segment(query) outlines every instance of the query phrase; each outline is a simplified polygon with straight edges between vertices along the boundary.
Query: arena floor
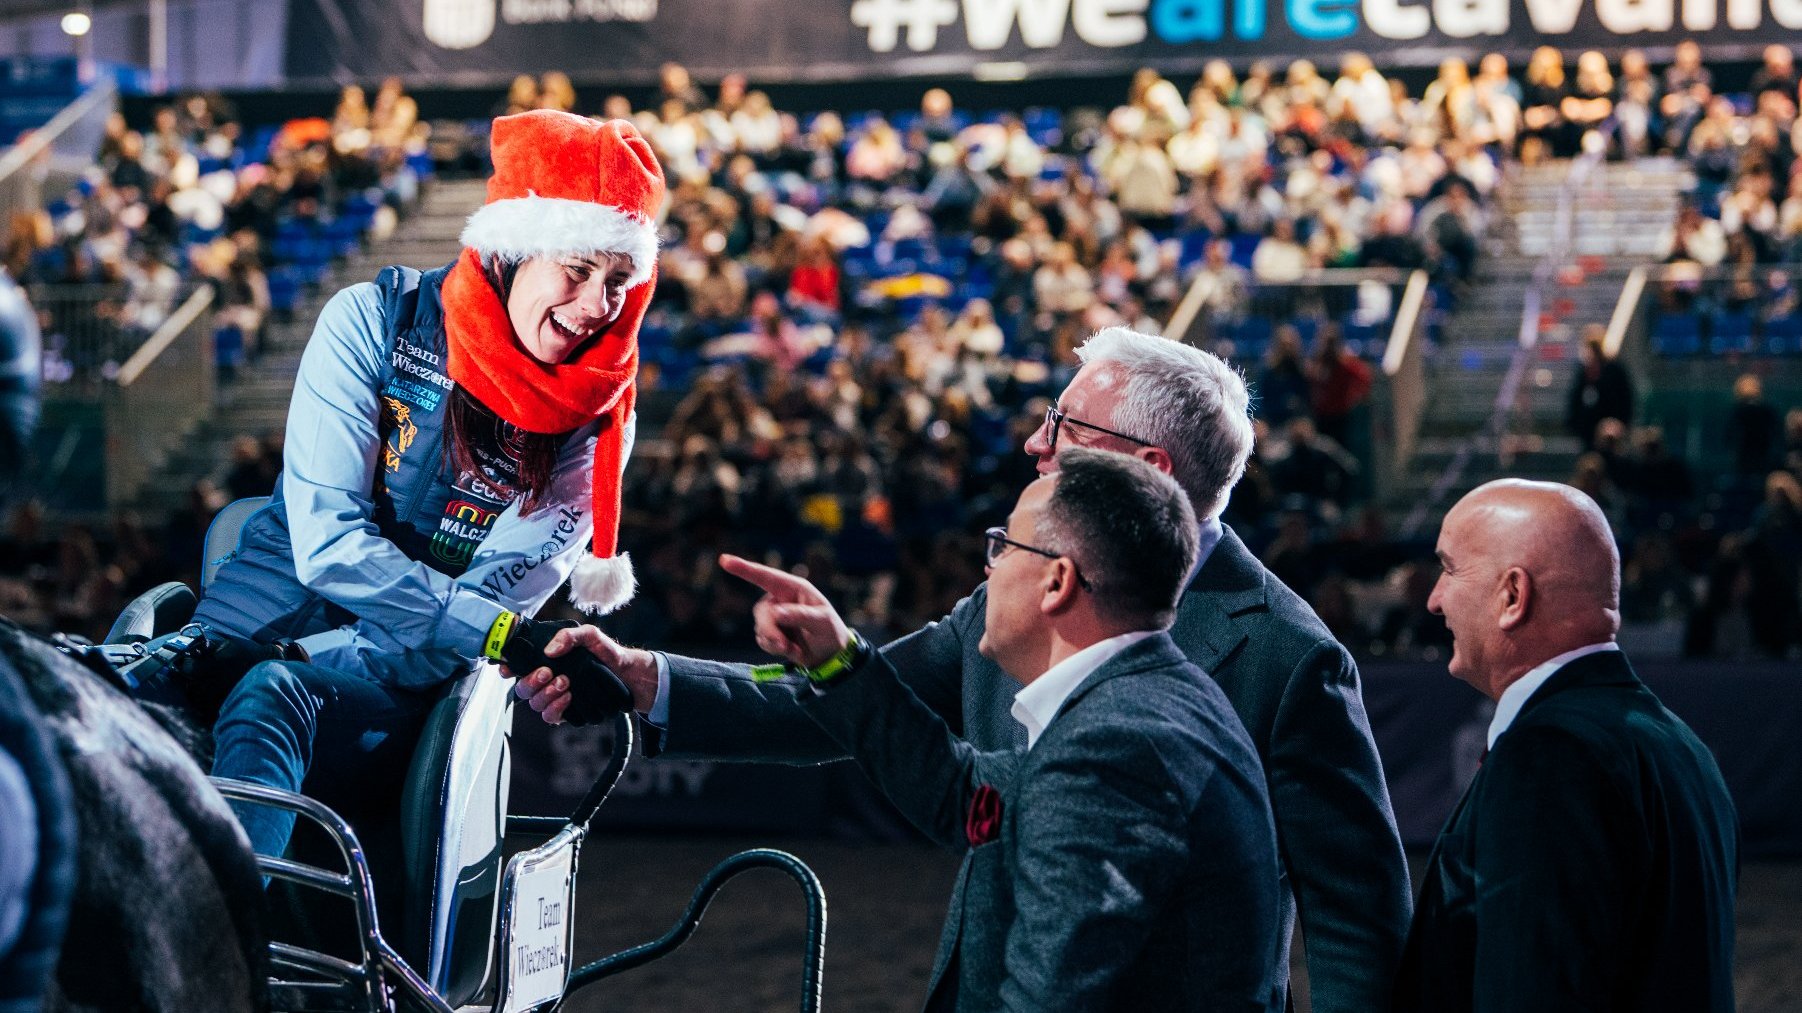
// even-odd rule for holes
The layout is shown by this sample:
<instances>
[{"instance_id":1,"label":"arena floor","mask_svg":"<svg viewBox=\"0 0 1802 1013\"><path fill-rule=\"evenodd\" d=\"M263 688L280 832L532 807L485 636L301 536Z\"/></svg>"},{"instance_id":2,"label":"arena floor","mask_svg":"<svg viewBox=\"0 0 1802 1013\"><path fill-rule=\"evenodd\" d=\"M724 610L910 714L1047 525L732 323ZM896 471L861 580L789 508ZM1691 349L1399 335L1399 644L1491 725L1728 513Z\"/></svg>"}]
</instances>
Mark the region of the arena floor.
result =
<instances>
[{"instance_id":1,"label":"arena floor","mask_svg":"<svg viewBox=\"0 0 1802 1013\"><path fill-rule=\"evenodd\" d=\"M700 878L714 863L741 849L767 846L785 849L808 861L826 886L829 916L823 1009L838 1013L892 1013L919 1008L956 862L953 856L916 844L852 844L814 838L781 840L726 837L619 835L593 840L582 855L576 957L583 962L657 937L675 921ZM779 872L757 870L726 886L692 940L673 956L595 985L564 1008L577 1013L608 1011L787 1011L797 1009L804 908L797 887ZM1739 1013L1802 1013L1802 863L1764 863L1745 866L1740 886L1737 983ZM1410 863L1418 869L1425 855L1415 854ZM1298 996L1298 1009L1306 1010L1305 996Z\"/></svg>"}]
</instances>

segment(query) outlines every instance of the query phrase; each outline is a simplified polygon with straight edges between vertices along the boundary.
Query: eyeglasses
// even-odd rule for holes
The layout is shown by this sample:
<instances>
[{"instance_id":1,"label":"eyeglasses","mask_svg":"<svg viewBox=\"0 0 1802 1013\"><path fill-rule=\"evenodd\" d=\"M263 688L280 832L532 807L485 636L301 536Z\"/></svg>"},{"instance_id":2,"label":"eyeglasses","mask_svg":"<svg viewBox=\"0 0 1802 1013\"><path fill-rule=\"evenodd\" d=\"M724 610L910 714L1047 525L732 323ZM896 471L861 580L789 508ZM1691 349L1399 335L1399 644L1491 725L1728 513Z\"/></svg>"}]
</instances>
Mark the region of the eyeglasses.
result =
<instances>
[{"instance_id":1,"label":"eyeglasses","mask_svg":"<svg viewBox=\"0 0 1802 1013\"><path fill-rule=\"evenodd\" d=\"M985 561L987 566L994 567L1010 546L1052 559L1069 559L1067 555L1032 546L1007 537L1006 527L992 527L985 530ZM1092 590L1091 586L1077 569L1076 574L1078 583L1086 590ZM1070 560L1073 570L1076 566L1075 560Z\"/></svg>"},{"instance_id":2,"label":"eyeglasses","mask_svg":"<svg viewBox=\"0 0 1802 1013\"><path fill-rule=\"evenodd\" d=\"M1047 406L1044 424L1048 431L1048 445L1050 449L1055 450L1062 425L1067 424L1095 431L1143 446L1157 446L1154 443L1069 416L1055 405Z\"/></svg>"}]
</instances>

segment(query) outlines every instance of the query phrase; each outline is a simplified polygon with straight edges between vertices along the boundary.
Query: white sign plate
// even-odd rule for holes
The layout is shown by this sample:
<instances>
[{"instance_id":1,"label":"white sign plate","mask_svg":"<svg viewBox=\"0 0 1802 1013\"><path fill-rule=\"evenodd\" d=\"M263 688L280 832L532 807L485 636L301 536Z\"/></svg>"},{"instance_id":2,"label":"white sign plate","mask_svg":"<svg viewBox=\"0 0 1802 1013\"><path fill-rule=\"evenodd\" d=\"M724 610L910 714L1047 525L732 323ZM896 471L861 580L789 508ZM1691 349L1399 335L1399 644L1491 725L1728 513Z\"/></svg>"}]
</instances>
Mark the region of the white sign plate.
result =
<instances>
[{"instance_id":1,"label":"white sign plate","mask_svg":"<svg viewBox=\"0 0 1802 1013\"><path fill-rule=\"evenodd\" d=\"M561 846L537 856L519 855L510 871L513 902L505 955L507 991L504 1013L521 1013L561 997L567 984L570 967L571 934L576 840L565 841Z\"/></svg>"}]
</instances>

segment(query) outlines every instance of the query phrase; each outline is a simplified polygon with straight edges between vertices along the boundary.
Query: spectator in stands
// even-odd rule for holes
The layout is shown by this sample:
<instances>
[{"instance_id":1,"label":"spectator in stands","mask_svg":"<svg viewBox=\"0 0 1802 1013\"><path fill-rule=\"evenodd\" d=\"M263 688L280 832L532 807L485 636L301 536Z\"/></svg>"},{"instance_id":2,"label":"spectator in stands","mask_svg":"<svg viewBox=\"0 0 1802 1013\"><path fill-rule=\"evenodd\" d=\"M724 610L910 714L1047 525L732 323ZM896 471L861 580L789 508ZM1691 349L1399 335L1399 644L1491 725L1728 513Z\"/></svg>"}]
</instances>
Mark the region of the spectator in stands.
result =
<instances>
[{"instance_id":1,"label":"spectator in stands","mask_svg":"<svg viewBox=\"0 0 1802 1013\"><path fill-rule=\"evenodd\" d=\"M1178 178L1161 143L1130 135L1121 139L1101 168L1102 175L1115 195L1115 201L1120 211L1152 229L1167 229L1171 223L1178 189Z\"/></svg>"},{"instance_id":2,"label":"spectator in stands","mask_svg":"<svg viewBox=\"0 0 1802 1013\"><path fill-rule=\"evenodd\" d=\"M1802 641L1802 485L1787 471L1772 471L1764 482L1764 500L1754 517L1747 543L1750 620L1752 639L1763 652L1777 658L1791 658Z\"/></svg>"},{"instance_id":3,"label":"spectator in stands","mask_svg":"<svg viewBox=\"0 0 1802 1013\"><path fill-rule=\"evenodd\" d=\"M1574 82L1559 106L1567 125L1567 148L1560 154L1575 155L1589 133L1602 130L1614 113L1615 83L1604 54L1591 49L1580 54Z\"/></svg>"},{"instance_id":4,"label":"spectator in stands","mask_svg":"<svg viewBox=\"0 0 1802 1013\"><path fill-rule=\"evenodd\" d=\"M1616 90L1614 137L1618 152L1624 157L1631 159L1649 155L1653 146L1659 103L1659 84L1642 49L1630 49L1622 55Z\"/></svg>"},{"instance_id":5,"label":"spectator in stands","mask_svg":"<svg viewBox=\"0 0 1802 1013\"><path fill-rule=\"evenodd\" d=\"M1693 202L1685 201L1679 208L1676 220L1656 246L1664 251L1663 258L1666 263L1688 263L1703 267L1712 267L1722 262L1726 255L1726 235L1719 221L1705 216Z\"/></svg>"},{"instance_id":6,"label":"spectator in stands","mask_svg":"<svg viewBox=\"0 0 1802 1013\"><path fill-rule=\"evenodd\" d=\"M1418 214L1416 229L1421 242L1439 280L1454 280L1468 284L1473 275L1478 254L1478 242L1485 229L1484 216L1470 186L1461 177L1450 179L1440 196L1427 203Z\"/></svg>"},{"instance_id":7,"label":"spectator in stands","mask_svg":"<svg viewBox=\"0 0 1802 1013\"><path fill-rule=\"evenodd\" d=\"M1799 82L1793 52L1789 46L1781 43L1774 43L1765 47L1762 54L1762 65L1752 77L1748 89L1756 100L1767 92L1774 92L1794 102L1798 100Z\"/></svg>"},{"instance_id":8,"label":"spectator in stands","mask_svg":"<svg viewBox=\"0 0 1802 1013\"><path fill-rule=\"evenodd\" d=\"M787 297L790 306L806 313L830 317L838 314L840 307L840 273L829 242L818 236L802 240L800 260L789 279Z\"/></svg>"},{"instance_id":9,"label":"spectator in stands","mask_svg":"<svg viewBox=\"0 0 1802 1013\"><path fill-rule=\"evenodd\" d=\"M1077 261L1074 247L1070 243L1060 242L1053 245L1049 255L1033 276L1032 288L1038 307L1043 311L1055 314L1078 313L1088 308L1095 296L1092 275Z\"/></svg>"},{"instance_id":10,"label":"spectator in stands","mask_svg":"<svg viewBox=\"0 0 1802 1013\"><path fill-rule=\"evenodd\" d=\"M1370 143L1376 139L1385 125L1393 119L1394 111L1389 84L1368 56L1361 53L1349 53L1342 57L1339 77L1334 81L1325 106L1328 116L1336 119L1348 118L1359 126L1358 143Z\"/></svg>"},{"instance_id":11,"label":"spectator in stands","mask_svg":"<svg viewBox=\"0 0 1802 1013\"><path fill-rule=\"evenodd\" d=\"M1726 422L1726 442L1731 466L1735 474L1761 479L1777 465L1781 438L1780 413L1764 400L1763 383L1755 373L1745 373L1738 377L1733 386L1734 403Z\"/></svg>"},{"instance_id":12,"label":"spectator in stands","mask_svg":"<svg viewBox=\"0 0 1802 1013\"><path fill-rule=\"evenodd\" d=\"M688 70L681 64L671 61L661 65L659 72L660 101L665 102L673 101L679 103L681 113L705 109L708 105L705 95L693 82Z\"/></svg>"},{"instance_id":13,"label":"spectator in stands","mask_svg":"<svg viewBox=\"0 0 1802 1013\"><path fill-rule=\"evenodd\" d=\"M1297 240L1294 221L1286 217L1278 217L1271 222L1267 232L1254 249L1251 261L1251 272L1254 279L1261 284L1292 282L1300 280L1310 269L1310 259L1306 248Z\"/></svg>"},{"instance_id":14,"label":"spectator in stands","mask_svg":"<svg viewBox=\"0 0 1802 1013\"><path fill-rule=\"evenodd\" d=\"M1570 136L1564 101L1570 95L1565 76L1562 54L1554 47L1542 46L1534 50L1526 69L1522 98L1522 129L1519 155L1524 164L1535 164L1547 157L1567 157L1575 151L1575 138Z\"/></svg>"},{"instance_id":15,"label":"spectator in stands","mask_svg":"<svg viewBox=\"0 0 1802 1013\"><path fill-rule=\"evenodd\" d=\"M1347 442L1352 414L1367 398L1373 382L1372 372L1366 363L1345 346L1341 329L1336 322L1328 322L1320 326L1313 355L1308 365L1312 417L1318 432L1342 446Z\"/></svg>"},{"instance_id":16,"label":"spectator in stands","mask_svg":"<svg viewBox=\"0 0 1802 1013\"><path fill-rule=\"evenodd\" d=\"M1466 62L1462 58L1452 57L1441 62L1437 78L1426 88L1421 101L1421 115L1432 128L1436 137L1460 139L1468 139L1475 136L1479 115L1478 96Z\"/></svg>"},{"instance_id":17,"label":"spectator in stands","mask_svg":"<svg viewBox=\"0 0 1802 1013\"><path fill-rule=\"evenodd\" d=\"M1586 450L1594 447L1598 425L1605 419L1613 419L1623 424L1631 424L1635 405L1634 386L1624 364L1606 355L1605 348L1605 326L1592 323L1586 327L1580 353L1580 360L1567 398L1566 427L1582 444Z\"/></svg>"},{"instance_id":18,"label":"spectator in stands","mask_svg":"<svg viewBox=\"0 0 1802 1013\"><path fill-rule=\"evenodd\" d=\"M539 97L538 81L529 74L520 74L513 79L506 95L496 112L496 115L512 115L532 110L538 107Z\"/></svg>"},{"instance_id":19,"label":"spectator in stands","mask_svg":"<svg viewBox=\"0 0 1802 1013\"><path fill-rule=\"evenodd\" d=\"M1509 75L1506 58L1498 53L1488 53L1480 61L1478 74L1472 83L1473 97L1476 107L1476 118L1470 139L1477 144L1498 146L1503 152L1514 152L1521 123L1521 88Z\"/></svg>"},{"instance_id":20,"label":"spectator in stands","mask_svg":"<svg viewBox=\"0 0 1802 1013\"><path fill-rule=\"evenodd\" d=\"M577 95L569 75L561 71L552 70L542 75L539 84L537 102L537 108L566 112L576 112L578 105Z\"/></svg>"},{"instance_id":21,"label":"spectator in stands","mask_svg":"<svg viewBox=\"0 0 1802 1013\"><path fill-rule=\"evenodd\" d=\"M741 106L730 118L731 129L738 149L765 163L774 156L783 141L783 119L774 109L767 95L761 91L754 90L747 93Z\"/></svg>"}]
</instances>

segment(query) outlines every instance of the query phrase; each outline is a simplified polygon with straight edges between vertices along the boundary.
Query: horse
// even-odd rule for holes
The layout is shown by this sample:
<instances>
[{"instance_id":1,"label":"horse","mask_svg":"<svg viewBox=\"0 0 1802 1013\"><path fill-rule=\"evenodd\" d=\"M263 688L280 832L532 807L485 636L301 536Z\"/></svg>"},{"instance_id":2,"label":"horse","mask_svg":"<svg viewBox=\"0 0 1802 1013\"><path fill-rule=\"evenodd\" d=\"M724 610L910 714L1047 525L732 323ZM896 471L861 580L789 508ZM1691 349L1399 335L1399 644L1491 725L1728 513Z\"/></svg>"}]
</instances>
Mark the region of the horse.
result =
<instances>
[{"instance_id":1,"label":"horse","mask_svg":"<svg viewBox=\"0 0 1802 1013\"><path fill-rule=\"evenodd\" d=\"M0 732L35 729L49 746L48 794L54 795L59 774L73 817L74 833L57 832L57 822L70 816L54 800L40 820L52 832L39 835L39 868L52 882L30 894L39 928L20 942L53 945L58 915L65 917L61 950L41 1002L49 1011L266 1011L269 956L263 883L248 840L225 802L188 750L195 742L178 717L141 705L85 664L0 616ZM73 883L56 889L56 869L73 866ZM60 846L74 855L44 853ZM18 748L0 738L0 748Z\"/></svg>"}]
</instances>

